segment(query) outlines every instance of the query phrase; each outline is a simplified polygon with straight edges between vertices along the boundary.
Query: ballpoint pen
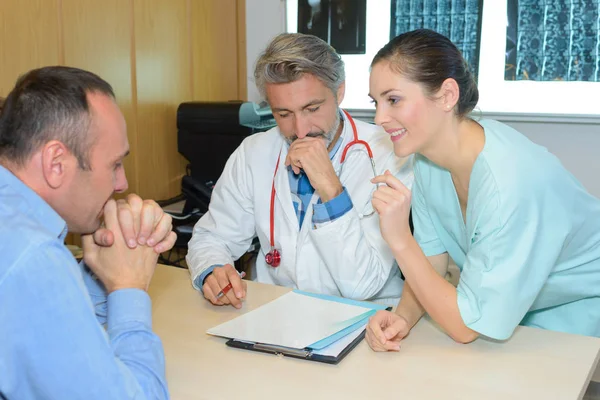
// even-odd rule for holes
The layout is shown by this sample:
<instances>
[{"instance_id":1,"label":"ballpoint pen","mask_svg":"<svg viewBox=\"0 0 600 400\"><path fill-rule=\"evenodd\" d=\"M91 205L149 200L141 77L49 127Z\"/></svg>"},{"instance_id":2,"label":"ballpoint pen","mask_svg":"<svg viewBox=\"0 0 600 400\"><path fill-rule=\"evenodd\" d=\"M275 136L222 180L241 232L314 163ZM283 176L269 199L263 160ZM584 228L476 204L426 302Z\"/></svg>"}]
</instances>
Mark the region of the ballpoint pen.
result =
<instances>
[{"instance_id":1,"label":"ballpoint pen","mask_svg":"<svg viewBox=\"0 0 600 400\"><path fill-rule=\"evenodd\" d=\"M225 286L216 296L216 299L219 299L226 295L228 291L232 289L232 285L231 282ZM241 278L243 279L246 275L246 273L245 272L241 272L240 277Z\"/></svg>"}]
</instances>

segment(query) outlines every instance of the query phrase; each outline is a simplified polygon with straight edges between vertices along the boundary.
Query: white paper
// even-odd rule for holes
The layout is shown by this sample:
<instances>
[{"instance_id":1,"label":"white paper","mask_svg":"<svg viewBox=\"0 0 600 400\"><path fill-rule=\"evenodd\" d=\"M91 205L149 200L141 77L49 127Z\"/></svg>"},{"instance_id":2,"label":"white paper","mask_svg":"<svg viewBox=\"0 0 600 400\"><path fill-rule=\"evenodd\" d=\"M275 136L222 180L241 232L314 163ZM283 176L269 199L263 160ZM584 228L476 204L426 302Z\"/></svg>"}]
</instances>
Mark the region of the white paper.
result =
<instances>
[{"instance_id":1,"label":"white paper","mask_svg":"<svg viewBox=\"0 0 600 400\"><path fill-rule=\"evenodd\" d=\"M240 340L281 346L300 349L308 346L334 334L357 322L356 318L373 310L369 308L321 299L293 292L289 292L279 298L241 316L208 330L208 334Z\"/></svg>"},{"instance_id":2,"label":"white paper","mask_svg":"<svg viewBox=\"0 0 600 400\"><path fill-rule=\"evenodd\" d=\"M326 356L332 356L336 357L355 339L363 332L367 325L366 323L360 326L355 330L351 332L337 341L326 347L320 350L316 350L311 353Z\"/></svg>"}]
</instances>

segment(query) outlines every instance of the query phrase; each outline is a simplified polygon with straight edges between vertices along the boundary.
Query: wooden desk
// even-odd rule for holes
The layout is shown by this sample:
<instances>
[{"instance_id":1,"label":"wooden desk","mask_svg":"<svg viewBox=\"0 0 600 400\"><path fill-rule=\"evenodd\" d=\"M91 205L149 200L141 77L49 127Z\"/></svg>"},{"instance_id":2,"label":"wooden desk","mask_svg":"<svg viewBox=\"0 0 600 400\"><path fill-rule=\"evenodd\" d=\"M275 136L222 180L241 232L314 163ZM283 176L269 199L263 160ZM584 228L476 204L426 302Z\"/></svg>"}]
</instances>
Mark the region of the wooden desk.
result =
<instances>
[{"instance_id":1,"label":"wooden desk","mask_svg":"<svg viewBox=\"0 0 600 400\"><path fill-rule=\"evenodd\" d=\"M369 399L381 398L416 399L487 399L555 399L559 400L580 399L600 356L600 339L523 327L518 328L509 342L500 343L479 339L467 346L455 343L426 319L420 321L404 342L399 353L374 353L364 341L337 366L235 349L225 346L225 340L205 334L206 330L286 293L288 288L249 282L247 299L242 310L212 306L191 287L188 271L159 265L149 291L153 301L154 329L163 341L166 355L168 384L174 400L193 399Z\"/></svg>"}]
</instances>

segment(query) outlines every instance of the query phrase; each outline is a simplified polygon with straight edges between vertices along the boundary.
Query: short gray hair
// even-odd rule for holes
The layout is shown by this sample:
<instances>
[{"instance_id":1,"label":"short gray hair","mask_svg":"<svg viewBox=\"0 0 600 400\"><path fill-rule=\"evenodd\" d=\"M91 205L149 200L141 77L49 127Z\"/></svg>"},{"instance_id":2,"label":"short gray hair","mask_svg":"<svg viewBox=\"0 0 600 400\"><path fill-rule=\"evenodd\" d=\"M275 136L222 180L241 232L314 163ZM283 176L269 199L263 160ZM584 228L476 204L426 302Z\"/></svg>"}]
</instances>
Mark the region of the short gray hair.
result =
<instances>
[{"instance_id":1,"label":"short gray hair","mask_svg":"<svg viewBox=\"0 0 600 400\"><path fill-rule=\"evenodd\" d=\"M298 80L305 74L311 74L318 79L335 94L340 86L345 80L344 63L341 58L331 46L321 39L315 36L298 33L284 33L275 37L258 59L255 66L254 76L256 85L262 96L265 97L266 83L289 83Z\"/></svg>"}]
</instances>

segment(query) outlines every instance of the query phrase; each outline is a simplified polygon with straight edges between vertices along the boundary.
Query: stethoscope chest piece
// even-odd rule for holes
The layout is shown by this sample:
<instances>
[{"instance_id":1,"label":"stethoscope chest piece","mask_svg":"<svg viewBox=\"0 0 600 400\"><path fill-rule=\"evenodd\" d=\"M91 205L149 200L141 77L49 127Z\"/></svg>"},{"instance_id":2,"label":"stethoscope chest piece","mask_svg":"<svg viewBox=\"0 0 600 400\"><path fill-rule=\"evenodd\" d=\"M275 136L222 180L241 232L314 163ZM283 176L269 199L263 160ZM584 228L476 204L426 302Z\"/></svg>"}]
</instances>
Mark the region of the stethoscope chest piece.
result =
<instances>
[{"instance_id":1,"label":"stethoscope chest piece","mask_svg":"<svg viewBox=\"0 0 600 400\"><path fill-rule=\"evenodd\" d=\"M272 248L265 256L265 262L272 267L276 268L280 265L281 261L281 254L278 249L274 248Z\"/></svg>"}]
</instances>

